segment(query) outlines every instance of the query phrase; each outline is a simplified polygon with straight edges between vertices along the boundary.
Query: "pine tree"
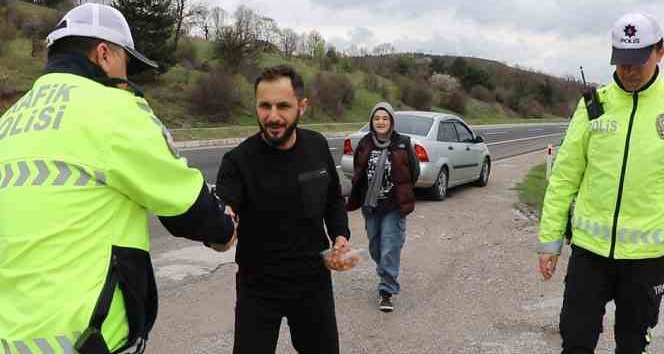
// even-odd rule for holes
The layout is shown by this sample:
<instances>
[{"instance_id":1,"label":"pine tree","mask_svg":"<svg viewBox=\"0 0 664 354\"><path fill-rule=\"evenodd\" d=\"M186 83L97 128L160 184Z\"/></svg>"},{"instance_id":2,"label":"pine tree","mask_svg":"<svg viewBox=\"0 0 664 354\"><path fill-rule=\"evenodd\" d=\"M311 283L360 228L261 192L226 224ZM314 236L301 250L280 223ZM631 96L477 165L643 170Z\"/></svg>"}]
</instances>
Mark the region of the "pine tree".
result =
<instances>
[{"instance_id":1,"label":"pine tree","mask_svg":"<svg viewBox=\"0 0 664 354\"><path fill-rule=\"evenodd\" d=\"M159 64L161 73L166 72L175 62L175 47L172 41L176 19L171 6L171 0L115 0L113 6L121 12L125 17L130 26L134 42L135 48L150 59L155 61Z\"/></svg>"}]
</instances>

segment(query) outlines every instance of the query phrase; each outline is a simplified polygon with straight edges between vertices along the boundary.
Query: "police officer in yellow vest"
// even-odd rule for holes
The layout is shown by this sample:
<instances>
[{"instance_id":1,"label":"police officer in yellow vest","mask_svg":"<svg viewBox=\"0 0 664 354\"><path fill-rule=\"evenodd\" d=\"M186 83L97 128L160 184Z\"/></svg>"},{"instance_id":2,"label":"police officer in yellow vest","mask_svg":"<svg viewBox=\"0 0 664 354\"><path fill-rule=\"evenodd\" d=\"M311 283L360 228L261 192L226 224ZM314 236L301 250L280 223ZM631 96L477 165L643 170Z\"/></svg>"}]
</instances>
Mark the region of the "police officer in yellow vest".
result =
<instances>
[{"instance_id":1,"label":"police officer in yellow vest","mask_svg":"<svg viewBox=\"0 0 664 354\"><path fill-rule=\"evenodd\" d=\"M209 192L200 171L190 168L171 145L168 133L141 94L126 78L127 72L134 73L157 65L135 50L129 27L122 14L111 7L88 3L69 11L47 39L49 49L47 73L36 81L31 90L1 116L0 129L0 353L87 354L142 352L157 312L157 293L149 254L148 211L160 216L161 221L172 234L204 242L219 250L231 243L234 227L222 204Z\"/></svg>"},{"instance_id":2,"label":"police officer in yellow vest","mask_svg":"<svg viewBox=\"0 0 664 354\"><path fill-rule=\"evenodd\" d=\"M556 160L546 193L539 234L539 269L546 281L553 275L562 246L569 205L577 194L572 227L572 249L567 272L563 304L560 319L563 353L593 353L601 331L606 302L613 300L616 306L615 321L616 353L627 354L647 353L651 330L658 321L659 307L664 286L664 84L658 65L664 54L661 29L654 17L643 13L629 13L617 20L612 30L612 63L616 68L612 83L598 90L597 97L580 101Z\"/></svg>"}]
</instances>

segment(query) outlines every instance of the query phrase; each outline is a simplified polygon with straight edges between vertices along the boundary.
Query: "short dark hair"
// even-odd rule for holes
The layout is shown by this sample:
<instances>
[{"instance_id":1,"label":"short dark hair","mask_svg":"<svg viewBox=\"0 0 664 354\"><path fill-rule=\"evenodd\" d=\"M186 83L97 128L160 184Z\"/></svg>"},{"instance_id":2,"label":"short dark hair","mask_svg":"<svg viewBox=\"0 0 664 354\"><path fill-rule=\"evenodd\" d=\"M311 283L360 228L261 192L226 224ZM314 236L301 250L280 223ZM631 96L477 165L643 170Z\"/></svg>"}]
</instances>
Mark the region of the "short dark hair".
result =
<instances>
[{"instance_id":1,"label":"short dark hair","mask_svg":"<svg viewBox=\"0 0 664 354\"><path fill-rule=\"evenodd\" d=\"M660 39L654 46L655 49L657 50L661 50L664 45L664 39Z\"/></svg>"},{"instance_id":2,"label":"short dark hair","mask_svg":"<svg viewBox=\"0 0 664 354\"><path fill-rule=\"evenodd\" d=\"M57 40L48 48L48 60L59 54L76 54L86 56L101 43L106 43L114 49L121 49L121 47L112 43L96 38L80 36L68 36Z\"/></svg>"},{"instance_id":3,"label":"short dark hair","mask_svg":"<svg viewBox=\"0 0 664 354\"><path fill-rule=\"evenodd\" d=\"M258 85L263 81L272 82L284 77L290 78L291 84L296 96L300 99L304 97L304 82L302 78L291 66L285 65L280 65L264 68L260 75L256 78L254 86L254 92L256 93Z\"/></svg>"}]
</instances>

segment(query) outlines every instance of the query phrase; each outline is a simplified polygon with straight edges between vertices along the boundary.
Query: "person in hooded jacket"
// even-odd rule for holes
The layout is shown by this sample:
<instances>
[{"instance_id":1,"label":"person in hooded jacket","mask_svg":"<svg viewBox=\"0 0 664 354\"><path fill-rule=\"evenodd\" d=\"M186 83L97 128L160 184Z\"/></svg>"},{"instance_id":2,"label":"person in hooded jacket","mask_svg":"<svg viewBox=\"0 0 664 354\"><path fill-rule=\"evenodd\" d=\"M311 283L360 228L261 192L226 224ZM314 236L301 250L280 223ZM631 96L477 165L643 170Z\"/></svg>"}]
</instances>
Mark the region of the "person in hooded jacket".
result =
<instances>
[{"instance_id":1,"label":"person in hooded jacket","mask_svg":"<svg viewBox=\"0 0 664 354\"><path fill-rule=\"evenodd\" d=\"M400 287L398 280L401 250L405 241L406 216L414 210L415 198L413 189L420 172L420 166L409 137L398 133L395 129L394 111L390 103L380 102L372 110L370 116L370 132L360 140L354 154L354 169L351 192L346 209L352 211L361 208L365 220L370 254L377 266L376 270L380 280L378 287L378 306L381 311L390 312L394 310L392 296L399 293Z\"/></svg>"}]
</instances>

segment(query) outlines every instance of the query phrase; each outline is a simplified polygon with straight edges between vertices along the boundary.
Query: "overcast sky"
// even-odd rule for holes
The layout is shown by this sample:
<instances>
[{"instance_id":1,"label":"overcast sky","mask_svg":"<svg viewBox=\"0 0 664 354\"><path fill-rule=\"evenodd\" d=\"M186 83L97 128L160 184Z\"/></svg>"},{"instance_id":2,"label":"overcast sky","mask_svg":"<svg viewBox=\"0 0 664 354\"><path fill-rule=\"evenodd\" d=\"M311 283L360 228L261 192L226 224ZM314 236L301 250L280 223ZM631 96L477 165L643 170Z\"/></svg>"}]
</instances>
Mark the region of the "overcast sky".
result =
<instances>
[{"instance_id":1,"label":"overcast sky","mask_svg":"<svg viewBox=\"0 0 664 354\"><path fill-rule=\"evenodd\" d=\"M559 76L578 75L578 66L583 65L588 80L606 83L610 80L613 69L610 65L610 28L614 21L624 13L634 11L646 11L664 21L664 9L661 0L579 0L413 0L407 1L385 0L222 0L207 0L212 4L219 6L232 13L238 5L243 4L266 16L275 19L281 28L288 27L300 32L316 29L331 43L342 50L353 44L370 47L385 42L393 43L398 51L420 51L433 54L471 56L497 60L512 65L518 65Z\"/></svg>"}]
</instances>

